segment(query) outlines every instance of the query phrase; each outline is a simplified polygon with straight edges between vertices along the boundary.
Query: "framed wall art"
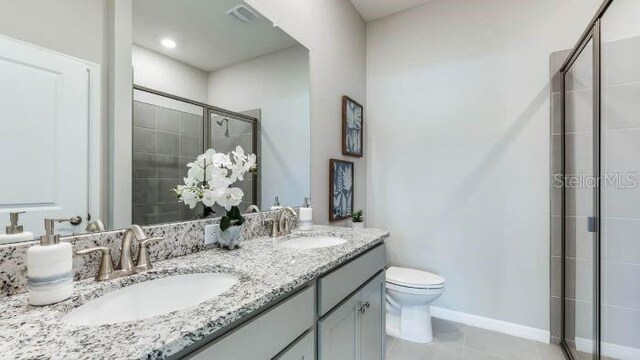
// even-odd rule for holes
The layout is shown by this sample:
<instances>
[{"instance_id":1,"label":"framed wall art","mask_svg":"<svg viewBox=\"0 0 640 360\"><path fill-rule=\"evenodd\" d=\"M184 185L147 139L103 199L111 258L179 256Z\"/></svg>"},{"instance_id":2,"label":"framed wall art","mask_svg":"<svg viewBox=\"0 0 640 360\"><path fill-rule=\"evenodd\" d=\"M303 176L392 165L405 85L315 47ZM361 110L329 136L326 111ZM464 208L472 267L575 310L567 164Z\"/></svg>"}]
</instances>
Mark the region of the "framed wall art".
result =
<instances>
[{"instance_id":1,"label":"framed wall art","mask_svg":"<svg viewBox=\"0 0 640 360\"><path fill-rule=\"evenodd\" d=\"M354 197L354 162L332 159L330 160L329 203L329 220L334 221L346 219L350 217L353 211Z\"/></svg>"}]
</instances>

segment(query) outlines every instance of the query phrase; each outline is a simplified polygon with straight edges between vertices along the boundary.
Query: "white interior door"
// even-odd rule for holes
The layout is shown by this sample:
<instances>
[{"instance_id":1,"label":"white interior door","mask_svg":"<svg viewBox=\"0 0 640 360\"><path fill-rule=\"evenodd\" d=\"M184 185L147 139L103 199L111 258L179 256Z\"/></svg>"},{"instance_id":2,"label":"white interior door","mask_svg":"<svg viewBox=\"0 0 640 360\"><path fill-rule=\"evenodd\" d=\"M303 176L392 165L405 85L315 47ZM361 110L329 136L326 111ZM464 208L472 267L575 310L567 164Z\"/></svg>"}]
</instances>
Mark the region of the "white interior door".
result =
<instances>
[{"instance_id":1,"label":"white interior door","mask_svg":"<svg viewBox=\"0 0 640 360\"><path fill-rule=\"evenodd\" d=\"M87 64L60 54L7 38L0 37L0 162L2 169L0 179L0 232L4 232L4 223L8 222L8 212L18 210L28 212L21 216L25 229L38 235L43 233L43 217L66 218L79 215L85 220L88 210L88 147L90 84ZM58 228L63 233L73 230L69 225L62 225Z\"/></svg>"}]
</instances>

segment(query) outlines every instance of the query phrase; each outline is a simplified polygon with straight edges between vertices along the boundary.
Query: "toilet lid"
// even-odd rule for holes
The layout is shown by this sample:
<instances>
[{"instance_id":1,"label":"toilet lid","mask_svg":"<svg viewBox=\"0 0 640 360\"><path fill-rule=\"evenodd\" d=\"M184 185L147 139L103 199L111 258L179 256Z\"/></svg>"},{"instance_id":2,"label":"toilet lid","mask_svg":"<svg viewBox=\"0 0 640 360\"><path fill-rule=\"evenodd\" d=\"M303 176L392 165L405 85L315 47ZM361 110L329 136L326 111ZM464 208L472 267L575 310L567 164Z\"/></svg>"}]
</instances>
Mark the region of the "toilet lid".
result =
<instances>
[{"instance_id":1,"label":"toilet lid","mask_svg":"<svg viewBox=\"0 0 640 360\"><path fill-rule=\"evenodd\" d=\"M388 267L386 274L386 281L401 286L415 288L441 287L445 283L445 279L438 275L428 272L420 270L406 268L392 267Z\"/></svg>"}]
</instances>

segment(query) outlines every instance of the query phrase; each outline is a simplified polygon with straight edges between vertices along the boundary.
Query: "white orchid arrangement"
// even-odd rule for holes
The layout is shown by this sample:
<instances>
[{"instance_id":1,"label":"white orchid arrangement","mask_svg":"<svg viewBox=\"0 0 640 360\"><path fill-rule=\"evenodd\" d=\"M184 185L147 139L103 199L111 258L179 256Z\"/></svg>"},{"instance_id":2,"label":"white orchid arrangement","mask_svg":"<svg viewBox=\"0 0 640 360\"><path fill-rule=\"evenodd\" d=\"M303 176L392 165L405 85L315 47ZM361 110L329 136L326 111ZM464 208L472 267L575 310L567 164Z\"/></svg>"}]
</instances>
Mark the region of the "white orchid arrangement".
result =
<instances>
[{"instance_id":1,"label":"white orchid arrangement","mask_svg":"<svg viewBox=\"0 0 640 360\"><path fill-rule=\"evenodd\" d=\"M207 208L211 209L216 203L223 207L227 210L227 216L221 220L221 228L225 225L232 226L241 225L244 221L237 206L241 203L244 195L243 191L237 187L231 187L235 182L244 180L244 175L250 171L256 171L256 154L245 154L243 148L239 146L229 154L216 152L213 148L197 157L196 161L188 164L189 171L184 179L184 185L178 185L173 191L178 198L193 210L200 201Z\"/></svg>"}]
</instances>

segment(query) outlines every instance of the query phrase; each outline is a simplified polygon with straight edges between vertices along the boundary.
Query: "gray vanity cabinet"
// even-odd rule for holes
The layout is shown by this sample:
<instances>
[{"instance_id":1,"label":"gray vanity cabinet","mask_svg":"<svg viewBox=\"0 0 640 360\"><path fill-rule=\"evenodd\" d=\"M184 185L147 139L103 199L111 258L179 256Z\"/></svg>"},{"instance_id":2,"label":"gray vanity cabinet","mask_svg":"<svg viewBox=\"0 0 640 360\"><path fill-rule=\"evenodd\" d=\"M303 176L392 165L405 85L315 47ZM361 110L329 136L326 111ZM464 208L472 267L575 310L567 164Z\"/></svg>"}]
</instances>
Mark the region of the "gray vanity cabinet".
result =
<instances>
[{"instance_id":1,"label":"gray vanity cabinet","mask_svg":"<svg viewBox=\"0 0 640 360\"><path fill-rule=\"evenodd\" d=\"M367 304L365 312L361 317L362 324L361 331L361 359L365 360L372 359L385 359L385 342L386 298L386 286L384 273L382 273L371 281L362 290L362 303Z\"/></svg>"},{"instance_id":2,"label":"gray vanity cabinet","mask_svg":"<svg viewBox=\"0 0 640 360\"><path fill-rule=\"evenodd\" d=\"M274 360L315 360L315 333L311 331L294 343L290 348L286 350L280 355L274 358Z\"/></svg>"},{"instance_id":3,"label":"gray vanity cabinet","mask_svg":"<svg viewBox=\"0 0 640 360\"><path fill-rule=\"evenodd\" d=\"M385 360L385 275L386 253L384 244L380 244L317 279L312 281L304 288L269 308L259 315L225 334L214 339L196 349L185 349L186 356L179 354L174 357L201 360L235 359L242 360Z\"/></svg>"},{"instance_id":4,"label":"gray vanity cabinet","mask_svg":"<svg viewBox=\"0 0 640 360\"><path fill-rule=\"evenodd\" d=\"M360 315L357 308L361 305L361 295L359 291L351 297L345 302L334 310L325 318L321 320L318 325L318 330L319 334L318 341L319 359L333 359L354 360L358 359L358 342Z\"/></svg>"},{"instance_id":5,"label":"gray vanity cabinet","mask_svg":"<svg viewBox=\"0 0 640 360\"><path fill-rule=\"evenodd\" d=\"M371 280L359 291L354 294L319 321L318 326L318 349L319 359L370 360L384 360L384 352L385 288L384 271Z\"/></svg>"}]
</instances>

